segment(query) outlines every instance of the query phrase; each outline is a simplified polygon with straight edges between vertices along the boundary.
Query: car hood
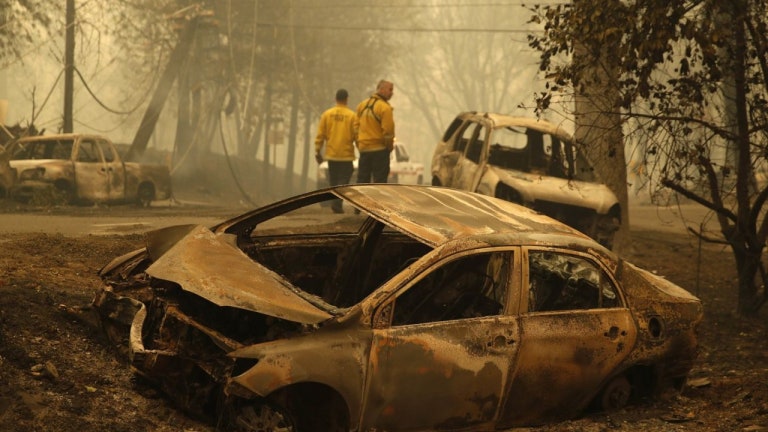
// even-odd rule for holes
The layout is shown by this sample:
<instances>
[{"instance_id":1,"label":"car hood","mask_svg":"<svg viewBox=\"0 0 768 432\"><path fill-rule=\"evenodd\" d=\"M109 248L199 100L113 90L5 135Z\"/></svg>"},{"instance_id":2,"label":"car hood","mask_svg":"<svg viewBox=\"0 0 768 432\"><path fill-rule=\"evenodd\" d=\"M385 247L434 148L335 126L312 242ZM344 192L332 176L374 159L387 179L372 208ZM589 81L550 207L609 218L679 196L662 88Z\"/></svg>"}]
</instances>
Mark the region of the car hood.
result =
<instances>
[{"instance_id":1,"label":"car hood","mask_svg":"<svg viewBox=\"0 0 768 432\"><path fill-rule=\"evenodd\" d=\"M147 251L153 262L145 272L153 277L177 283L184 290L197 295L219 306L243 309L304 324L316 324L333 317L312 302L295 287L274 272L254 261L236 246L234 236L229 234L216 234L204 226L196 225L185 225L163 229L150 233L147 244Z\"/></svg>"},{"instance_id":2,"label":"car hood","mask_svg":"<svg viewBox=\"0 0 768 432\"><path fill-rule=\"evenodd\" d=\"M619 201L611 190L605 185L600 183L586 182L517 171L513 170L506 170L496 167L492 167L497 173L501 181L528 195L526 198L532 201L546 201L569 205L576 207L584 207L594 209L600 214L605 214Z\"/></svg>"}]
</instances>

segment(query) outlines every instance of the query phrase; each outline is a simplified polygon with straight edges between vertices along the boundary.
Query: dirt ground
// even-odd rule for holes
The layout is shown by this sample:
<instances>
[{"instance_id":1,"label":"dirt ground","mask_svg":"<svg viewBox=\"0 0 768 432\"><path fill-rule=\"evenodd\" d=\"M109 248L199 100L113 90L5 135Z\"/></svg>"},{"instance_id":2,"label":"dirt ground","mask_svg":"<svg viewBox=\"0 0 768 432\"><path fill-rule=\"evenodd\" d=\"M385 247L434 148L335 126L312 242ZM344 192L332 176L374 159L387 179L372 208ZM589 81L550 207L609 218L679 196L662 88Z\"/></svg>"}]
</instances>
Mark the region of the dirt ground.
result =
<instances>
[{"instance_id":1,"label":"dirt ground","mask_svg":"<svg viewBox=\"0 0 768 432\"><path fill-rule=\"evenodd\" d=\"M212 426L195 421L167 403L161 394L134 377L125 364L85 317L81 309L88 306L100 283L95 273L112 258L142 245L143 234L69 235L41 233L9 233L0 238L0 431L55 431L59 432L106 431L215 431ZM632 250L625 255L630 261L664 276L703 299L706 313L700 332L700 355L686 389L680 394L670 394L612 413L591 414L579 419L544 427L516 430L567 431L768 431L768 360L766 311L757 319L749 320L736 317L736 277L730 252L720 246L702 244L688 234L656 230L632 230ZM21 224L25 215L83 213L83 209L35 209L8 206L0 208L0 213L18 213ZM87 209L89 214L124 212L159 212L155 209L105 209Z\"/></svg>"}]
</instances>

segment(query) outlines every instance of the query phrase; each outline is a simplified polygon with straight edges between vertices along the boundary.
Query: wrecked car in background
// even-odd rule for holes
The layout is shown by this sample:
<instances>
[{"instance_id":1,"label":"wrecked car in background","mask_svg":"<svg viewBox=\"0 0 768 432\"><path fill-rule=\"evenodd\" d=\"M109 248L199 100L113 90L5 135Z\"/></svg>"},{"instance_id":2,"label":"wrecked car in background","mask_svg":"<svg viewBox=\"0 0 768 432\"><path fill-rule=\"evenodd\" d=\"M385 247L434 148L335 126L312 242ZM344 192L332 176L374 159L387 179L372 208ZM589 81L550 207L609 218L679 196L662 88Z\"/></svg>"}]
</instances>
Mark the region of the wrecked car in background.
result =
<instances>
[{"instance_id":1,"label":"wrecked car in background","mask_svg":"<svg viewBox=\"0 0 768 432\"><path fill-rule=\"evenodd\" d=\"M365 184L343 186L311 192L260 208L209 228L189 225L167 228L148 234L146 247L114 259L99 272L105 284L92 302L107 335L126 352L134 369L155 383L190 413L205 413L227 430L254 431L490 430L551 422L572 417L591 407L614 409L669 388L681 389L696 357L696 331L703 314L700 301L680 287L620 259L585 235L548 217L506 201L460 190L430 186ZM361 211L357 214L327 214L320 209L322 203L335 198Z\"/></svg>"},{"instance_id":2,"label":"wrecked car in background","mask_svg":"<svg viewBox=\"0 0 768 432\"><path fill-rule=\"evenodd\" d=\"M15 183L16 177L16 171L10 166L9 159L10 155L4 151L4 147L0 147L0 198L4 198L8 197Z\"/></svg>"},{"instance_id":3,"label":"wrecked car in background","mask_svg":"<svg viewBox=\"0 0 768 432\"><path fill-rule=\"evenodd\" d=\"M597 176L590 162L577 149L570 134L558 126L543 120L490 113L465 112L458 115L448 127L434 152L432 162L432 185L457 188L500 198L535 209L585 233L608 248L612 248L614 236L620 225L622 210L616 196Z\"/></svg>"},{"instance_id":4,"label":"wrecked car in background","mask_svg":"<svg viewBox=\"0 0 768 432\"><path fill-rule=\"evenodd\" d=\"M103 136L76 134L61 134L28 137L19 139L8 146L10 165L17 172L17 180L11 192L13 197L22 201L32 200L36 196L52 197L65 203L92 203L129 202L148 207L153 200L169 199L171 192L170 172L167 166L123 161L112 142Z\"/></svg>"}]
</instances>

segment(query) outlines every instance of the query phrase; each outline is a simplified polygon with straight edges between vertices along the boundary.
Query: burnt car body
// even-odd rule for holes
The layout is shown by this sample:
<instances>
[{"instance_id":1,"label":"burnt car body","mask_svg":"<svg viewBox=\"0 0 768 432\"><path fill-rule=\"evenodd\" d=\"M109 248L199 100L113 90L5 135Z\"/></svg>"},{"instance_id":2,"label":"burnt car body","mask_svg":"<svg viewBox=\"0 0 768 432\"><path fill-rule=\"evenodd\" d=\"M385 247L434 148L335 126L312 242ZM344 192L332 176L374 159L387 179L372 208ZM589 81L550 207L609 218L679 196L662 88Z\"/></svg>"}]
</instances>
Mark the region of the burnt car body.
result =
<instances>
[{"instance_id":1,"label":"burnt car body","mask_svg":"<svg viewBox=\"0 0 768 432\"><path fill-rule=\"evenodd\" d=\"M171 195L171 182L169 168L163 165L124 161L112 142L104 136L71 133L64 134L24 137L11 143L6 149L10 165L18 174L11 192L12 197L22 201L29 201L41 194L60 196L65 203L98 203L129 202L148 207L154 200L168 199Z\"/></svg>"},{"instance_id":2,"label":"burnt car body","mask_svg":"<svg viewBox=\"0 0 768 432\"><path fill-rule=\"evenodd\" d=\"M585 233L607 247L612 248L614 235L620 226L621 208L617 197L598 177L591 164L575 145L572 136L560 127L544 120L491 113L465 112L459 114L448 127L433 153L432 166L432 184L462 189L500 198L527 206L561 221Z\"/></svg>"},{"instance_id":3,"label":"burnt car body","mask_svg":"<svg viewBox=\"0 0 768 432\"><path fill-rule=\"evenodd\" d=\"M126 350L133 369L154 381L191 413L206 413L227 430L258 431L488 430L545 423L575 417L593 404L606 409L622 407L636 397L652 396L665 389L682 387L696 356L696 329L703 315L700 301L682 288L620 259L587 236L544 215L506 201L456 189L418 185L368 184L340 186L308 193L263 207L209 228L189 225L163 229L148 235L146 247L114 259L99 272L105 284L93 301L107 335ZM360 210L360 214L329 214L319 209L324 201L339 199Z\"/></svg>"},{"instance_id":4,"label":"burnt car body","mask_svg":"<svg viewBox=\"0 0 768 432\"><path fill-rule=\"evenodd\" d=\"M10 156L4 149L4 148L0 146L0 198L4 198L8 197L15 183L16 177L16 172L14 168L12 168L9 162Z\"/></svg>"}]
</instances>

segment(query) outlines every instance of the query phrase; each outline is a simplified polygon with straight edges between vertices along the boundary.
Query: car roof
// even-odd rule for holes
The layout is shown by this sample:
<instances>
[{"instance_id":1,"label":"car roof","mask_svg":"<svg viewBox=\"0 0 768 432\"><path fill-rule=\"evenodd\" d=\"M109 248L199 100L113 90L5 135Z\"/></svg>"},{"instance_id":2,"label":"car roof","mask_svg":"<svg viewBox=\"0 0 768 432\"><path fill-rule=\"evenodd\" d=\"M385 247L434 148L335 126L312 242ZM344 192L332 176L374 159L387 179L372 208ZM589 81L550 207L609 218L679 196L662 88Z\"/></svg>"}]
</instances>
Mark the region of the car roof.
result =
<instances>
[{"instance_id":1,"label":"car roof","mask_svg":"<svg viewBox=\"0 0 768 432\"><path fill-rule=\"evenodd\" d=\"M562 223L525 207L502 200L471 192L442 187L398 184L369 184L365 185L348 185L331 188L338 195L369 212L376 218L416 237L426 243L436 246L461 238L476 238L484 242L509 245L514 244L539 244L558 245L582 243L584 247L601 247L585 235Z\"/></svg>"},{"instance_id":2,"label":"car roof","mask_svg":"<svg viewBox=\"0 0 768 432\"><path fill-rule=\"evenodd\" d=\"M497 113L483 112L466 112L459 115L459 117L464 117L483 118L491 120L496 127L511 127L518 126L536 130L556 136L562 140L569 141L573 139L571 134L565 130L562 126L553 123L546 120L529 117L520 117Z\"/></svg>"}]
</instances>

